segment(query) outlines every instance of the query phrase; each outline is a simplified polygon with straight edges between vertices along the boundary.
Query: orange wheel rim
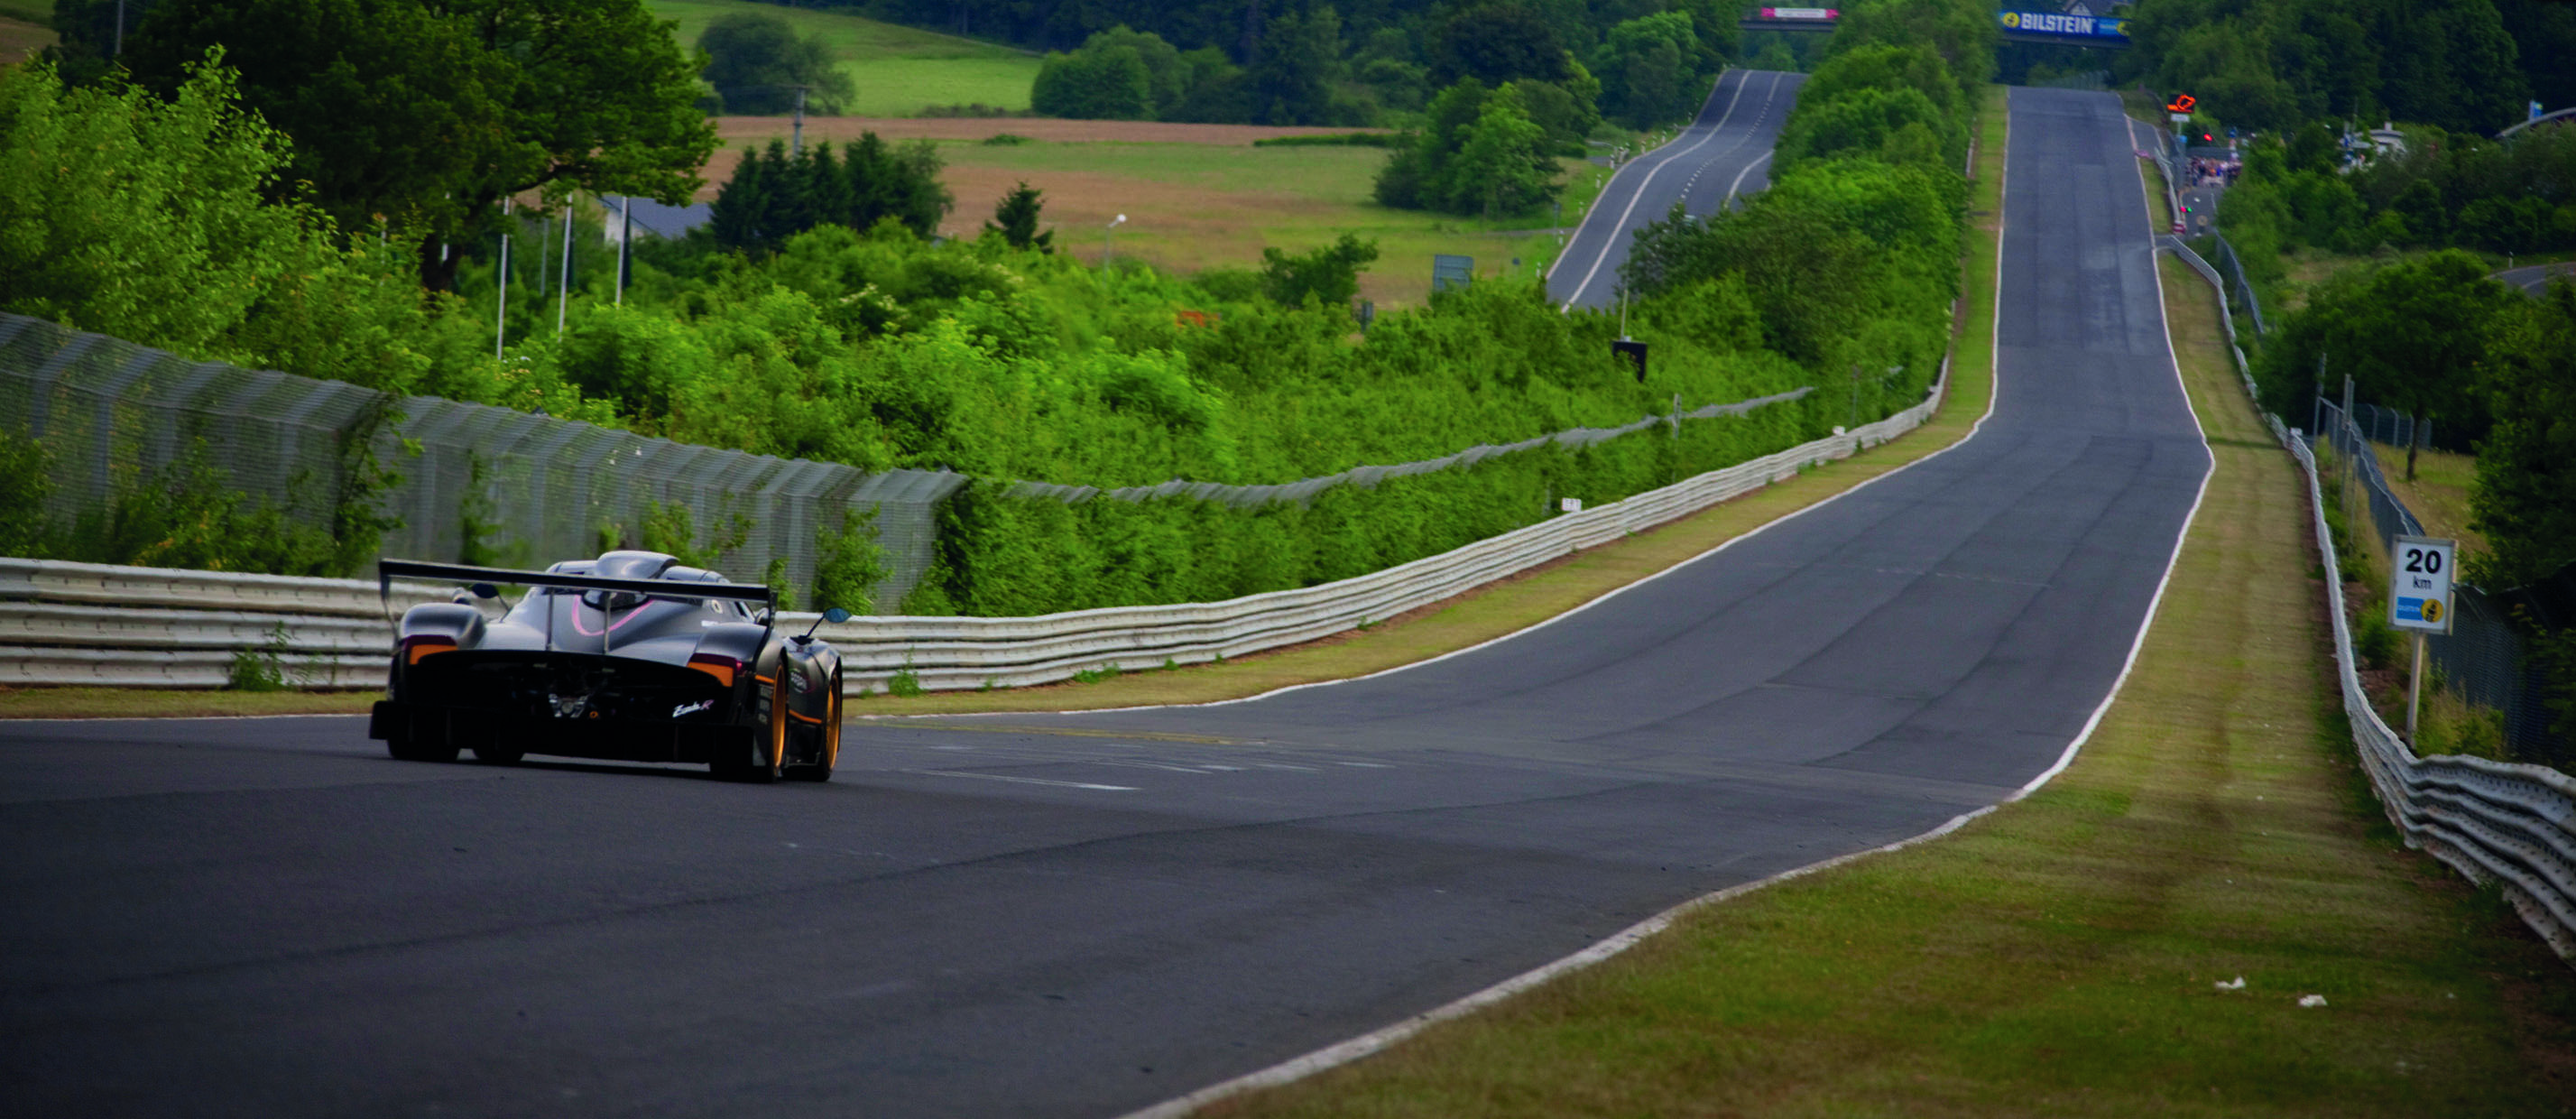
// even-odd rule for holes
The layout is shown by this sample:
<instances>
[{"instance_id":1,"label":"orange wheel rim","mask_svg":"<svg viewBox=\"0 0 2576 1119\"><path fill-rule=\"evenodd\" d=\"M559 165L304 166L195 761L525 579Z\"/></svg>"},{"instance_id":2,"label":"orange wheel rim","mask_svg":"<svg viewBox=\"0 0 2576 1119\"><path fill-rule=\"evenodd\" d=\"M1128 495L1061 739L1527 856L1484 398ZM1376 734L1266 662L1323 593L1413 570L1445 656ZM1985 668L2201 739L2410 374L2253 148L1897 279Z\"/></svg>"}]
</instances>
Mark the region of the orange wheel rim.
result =
<instances>
[{"instance_id":1,"label":"orange wheel rim","mask_svg":"<svg viewBox=\"0 0 2576 1119\"><path fill-rule=\"evenodd\" d=\"M827 720L824 729L826 746L824 754L824 764L827 769L836 766L841 737L841 697L836 687L827 706Z\"/></svg>"},{"instance_id":2,"label":"orange wheel rim","mask_svg":"<svg viewBox=\"0 0 2576 1119\"><path fill-rule=\"evenodd\" d=\"M770 745L770 749L766 764L774 774L784 763L788 719L785 696L782 689L773 689Z\"/></svg>"}]
</instances>

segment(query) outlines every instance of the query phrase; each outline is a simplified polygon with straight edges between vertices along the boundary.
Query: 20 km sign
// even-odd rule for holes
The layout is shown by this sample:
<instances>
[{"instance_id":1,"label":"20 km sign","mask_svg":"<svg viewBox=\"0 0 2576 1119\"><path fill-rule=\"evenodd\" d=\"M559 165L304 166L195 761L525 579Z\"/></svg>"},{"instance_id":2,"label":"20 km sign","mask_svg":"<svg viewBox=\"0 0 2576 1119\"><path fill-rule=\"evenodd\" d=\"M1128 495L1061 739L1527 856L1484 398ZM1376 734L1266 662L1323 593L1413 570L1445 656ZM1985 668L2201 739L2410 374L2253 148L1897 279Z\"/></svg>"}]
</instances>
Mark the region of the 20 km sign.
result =
<instances>
[{"instance_id":1,"label":"20 km sign","mask_svg":"<svg viewBox=\"0 0 2576 1119\"><path fill-rule=\"evenodd\" d=\"M2398 629L2447 634L2452 630L2452 587L2456 540L2401 535L2395 538L2392 557L2391 600L2391 624Z\"/></svg>"}]
</instances>

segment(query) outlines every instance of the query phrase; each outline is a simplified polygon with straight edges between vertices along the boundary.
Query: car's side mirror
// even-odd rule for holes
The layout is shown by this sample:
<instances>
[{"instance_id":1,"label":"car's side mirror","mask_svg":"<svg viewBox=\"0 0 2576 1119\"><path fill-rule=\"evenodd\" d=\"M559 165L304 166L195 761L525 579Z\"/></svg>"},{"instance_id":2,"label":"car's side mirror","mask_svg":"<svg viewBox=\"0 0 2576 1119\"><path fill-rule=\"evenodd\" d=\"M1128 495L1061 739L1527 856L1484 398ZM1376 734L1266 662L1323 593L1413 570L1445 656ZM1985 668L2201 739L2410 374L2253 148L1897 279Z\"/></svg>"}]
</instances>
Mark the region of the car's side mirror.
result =
<instances>
[{"instance_id":1,"label":"car's side mirror","mask_svg":"<svg viewBox=\"0 0 2576 1119\"><path fill-rule=\"evenodd\" d=\"M471 584L468 589L476 598L485 599L494 599L499 597L499 591L495 585L487 582Z\"/></svg>"},{"instance_id":2,"label":"car's side mirror","mask_svg":"<svg viewBox=\"0 0 2576 1119\"><path fill-rule=\"evenodd\" d=\"M839 624L849 621L854 615L848 610L838 607L832 607L822 612L821 620L833 624Z\"/></svg>"},{"instance_id":3,"label":"car's side mirror","mask_svg":"<svg viewBox=\"0 0 2576 1119\"><path fill-rule=\"evenodd\" d=\"M753 609L752 618L755 623L765 625L771 624L772 618L772 613L767 607L762 607Z\"/></svg>"}]
</instances>

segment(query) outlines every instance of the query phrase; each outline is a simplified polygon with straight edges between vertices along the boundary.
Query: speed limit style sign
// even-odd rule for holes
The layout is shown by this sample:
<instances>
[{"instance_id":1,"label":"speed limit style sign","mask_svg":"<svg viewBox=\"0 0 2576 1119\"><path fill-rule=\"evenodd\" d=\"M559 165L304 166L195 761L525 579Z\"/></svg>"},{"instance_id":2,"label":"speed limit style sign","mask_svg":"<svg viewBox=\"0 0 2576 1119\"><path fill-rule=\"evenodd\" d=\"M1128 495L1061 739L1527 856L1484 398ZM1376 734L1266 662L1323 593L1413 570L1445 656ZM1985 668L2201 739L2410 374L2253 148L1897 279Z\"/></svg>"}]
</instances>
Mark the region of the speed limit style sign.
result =
<instances>
[{"instance_id":1,"label":"speed limit style sign","mask_svg":"<svg viewBox=\"0 0 2576 1119\"><path fill-rule=\"evenodd\" d=\"M2456 540L2399 535L2395 538L2392 556L2390 605L2392 626L2401 630L2446 634L2452 631L2453 600L2452 595Z\"/></svg>"}]
</instances>

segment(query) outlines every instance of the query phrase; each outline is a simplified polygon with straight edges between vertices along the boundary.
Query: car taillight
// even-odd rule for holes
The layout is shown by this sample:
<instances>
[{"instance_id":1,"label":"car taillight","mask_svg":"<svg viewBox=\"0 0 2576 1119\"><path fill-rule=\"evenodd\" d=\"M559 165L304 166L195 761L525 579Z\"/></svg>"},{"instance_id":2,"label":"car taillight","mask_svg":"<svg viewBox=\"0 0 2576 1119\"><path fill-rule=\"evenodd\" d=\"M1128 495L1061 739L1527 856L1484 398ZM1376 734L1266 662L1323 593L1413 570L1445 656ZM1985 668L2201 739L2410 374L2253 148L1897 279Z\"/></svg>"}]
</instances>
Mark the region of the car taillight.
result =
<instances>
[{"instance_id":1,"label":"car taillight","mask_svg":"<svg viewBox=\"0 0 2576 1119\"><path fill-rule=\"evenodd\" d=\"M688 663L689 667L706 673L714 677L722 687L731 688L743 666L743 662L735 658L719 654L701 653L692 656Z\"/></svg>"},{"instance_id":2,"label":"car taillight","mask_svg":"<svg viewBox=\"0 0 2576 1119\"><path fill-rule=\"evenodd\" d=\"M416 664L423 658L430 655L454 650L457 643L450 637L422 635L405 638L401 644L402 654L406 664Z\"/></svg>"}]
</instances>

